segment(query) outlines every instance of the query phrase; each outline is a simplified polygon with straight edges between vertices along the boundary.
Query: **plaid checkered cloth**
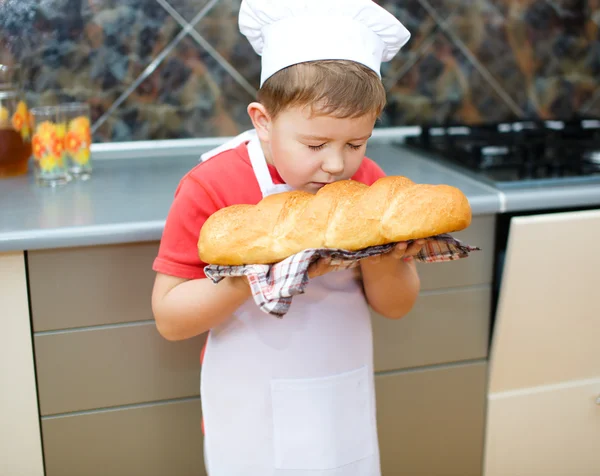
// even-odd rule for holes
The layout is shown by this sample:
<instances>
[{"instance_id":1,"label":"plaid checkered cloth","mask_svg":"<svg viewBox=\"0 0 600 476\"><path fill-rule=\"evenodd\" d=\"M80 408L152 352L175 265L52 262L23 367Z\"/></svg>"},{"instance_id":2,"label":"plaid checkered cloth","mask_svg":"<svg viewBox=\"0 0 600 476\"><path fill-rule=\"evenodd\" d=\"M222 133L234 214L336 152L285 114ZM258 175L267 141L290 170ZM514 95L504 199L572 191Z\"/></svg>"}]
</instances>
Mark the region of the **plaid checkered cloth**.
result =
<instances>
[{"instance_id":1,"label":"plaid checkered cloth","mask_svg":"<svg viewBox=\"0 0 600 476\"><path fill-rule=\"evenodd\" d=\"M229 266L209 265L204 269L206 276L216 284L226 277L235 276L246 276L250 284L254 300L262 311L280 318L286 314L292 302L293 296L304 293L309 280L308 275L308 267L319 258L331 258L331 265L338 266L341 270L356 267L361 259L386 253L392 250L396 243L392 243L380 246L376 246L353 252L336 249L308 249L289 257L281 262L270 265L257 265ZM445 234L427 239L422 249L414 258L416 261L426 263L451 261L467 257L470 252L479 250L479 248L466 245L449 235Z\"/></svg>"}]
</instances>

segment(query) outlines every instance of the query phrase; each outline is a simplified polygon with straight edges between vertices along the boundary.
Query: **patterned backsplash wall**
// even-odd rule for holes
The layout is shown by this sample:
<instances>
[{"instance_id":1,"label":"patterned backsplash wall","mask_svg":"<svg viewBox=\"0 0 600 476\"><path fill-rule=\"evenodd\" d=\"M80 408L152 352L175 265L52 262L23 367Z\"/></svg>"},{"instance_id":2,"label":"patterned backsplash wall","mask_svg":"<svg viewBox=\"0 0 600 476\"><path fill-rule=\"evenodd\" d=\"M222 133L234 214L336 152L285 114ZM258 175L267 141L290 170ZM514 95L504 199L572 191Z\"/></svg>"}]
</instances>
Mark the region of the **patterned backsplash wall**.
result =
<instances>
[{"instance_id":1,"label":"patterned backsplash wall","mask_svg":"<svg viewBox=\"0 0 600 476\"><path fill-rule=\"evenodd\" d=\"M87 101L92 107L95 142L225 136L251 127L245 111L258 86L260 60L236 27L240 0L0 0L0 63L22 63L30 106L50 104L60 101ZM383 66L383 77L390 100L378 127L450 122L471 124L525 118L568 118L575 115L600 116L600 0L378 0L412 31L411 41L392 62Z\"/></svg>"}]
</instances>

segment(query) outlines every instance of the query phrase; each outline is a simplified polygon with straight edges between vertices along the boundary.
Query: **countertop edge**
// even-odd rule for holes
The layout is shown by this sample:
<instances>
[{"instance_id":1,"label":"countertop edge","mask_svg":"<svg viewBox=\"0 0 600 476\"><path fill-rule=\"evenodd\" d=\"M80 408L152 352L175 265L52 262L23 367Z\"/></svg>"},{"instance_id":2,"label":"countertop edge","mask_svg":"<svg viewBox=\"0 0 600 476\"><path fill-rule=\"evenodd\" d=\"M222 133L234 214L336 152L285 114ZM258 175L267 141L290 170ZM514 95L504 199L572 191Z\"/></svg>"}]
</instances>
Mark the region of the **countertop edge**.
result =
<instances>
[{"instance_id":1,"label":"countertop edge","mask_svg":"<svg viewBox=\"0 0 600 476\"><path fill-rule=\"evenodd\" d=\"M92 246L100 246L159 241L162 236L165 220L142 222L133 222L125 224L72 227L57 229L42 229L17 233L0 233L0 253L20 251L31 251L51 249L72 248ZM483 199L472 202L472 212L474 218L479 216L494 215L498 213L498 204L495 200Z\"/></svg>"},{"instance_id":2,"label":"countertop edge","mask_svg":"<svg viewBox=\"0 0 600 476\"><path fill-rule=\"evenodd\" d=\"M156 221L134 222L124 224L72 227L56 229L42 229L17 233L0 233L0 252L29 251L38 250L120 244L159 241L162 235L165 219Z\"/></svg>"}]
</instances>

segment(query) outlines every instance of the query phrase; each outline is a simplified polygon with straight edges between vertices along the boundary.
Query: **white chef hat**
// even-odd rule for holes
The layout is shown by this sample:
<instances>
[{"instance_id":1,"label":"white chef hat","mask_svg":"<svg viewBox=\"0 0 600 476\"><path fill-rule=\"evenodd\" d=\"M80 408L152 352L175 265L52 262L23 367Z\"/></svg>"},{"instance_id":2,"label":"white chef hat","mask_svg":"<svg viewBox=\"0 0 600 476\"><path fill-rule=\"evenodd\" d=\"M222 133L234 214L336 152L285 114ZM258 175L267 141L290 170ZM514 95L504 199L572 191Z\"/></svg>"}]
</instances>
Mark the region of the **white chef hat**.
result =
<instances>
[{"instance_id":1,"label":"white chef hat","mask_svg":"<svg viewBox=\"0 0 600 476\"><path fill-rule=\"evenodd\" d=\"M355 61L370 68L380 75L380 66L382 62L391 60L410 37L409 31L389 12L370 0L242 0L239 16L239 27L242 34L246 36L262 62L261 85L276 72L292 65L309 61L334 59Z\"/></svg>"}]
</instances>

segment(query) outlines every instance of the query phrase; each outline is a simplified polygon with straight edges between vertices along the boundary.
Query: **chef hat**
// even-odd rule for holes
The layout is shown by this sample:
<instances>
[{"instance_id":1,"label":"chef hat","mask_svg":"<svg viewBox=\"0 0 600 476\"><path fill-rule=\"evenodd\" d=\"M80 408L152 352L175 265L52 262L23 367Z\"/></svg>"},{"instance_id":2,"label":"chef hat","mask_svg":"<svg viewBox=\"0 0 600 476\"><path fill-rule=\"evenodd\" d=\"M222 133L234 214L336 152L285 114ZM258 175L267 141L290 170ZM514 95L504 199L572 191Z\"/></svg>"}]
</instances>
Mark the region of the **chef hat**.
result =
<instances>
[{"instance_id":1,"label":"chef hat","mask_svg":"<svg viewBox=\"0 0 600 476\"><path fill-rule=\"evenodd\" d=\"M257 54L262 56L261 85L276 72L292 65L308 61L333 59L354 61L369 67L379 75L381 62L391 60L410 37L408 30L389 12L370 0L242 0L239 16L239 25L241 33L246 36Z\"/></svg>"}]
</instances>

